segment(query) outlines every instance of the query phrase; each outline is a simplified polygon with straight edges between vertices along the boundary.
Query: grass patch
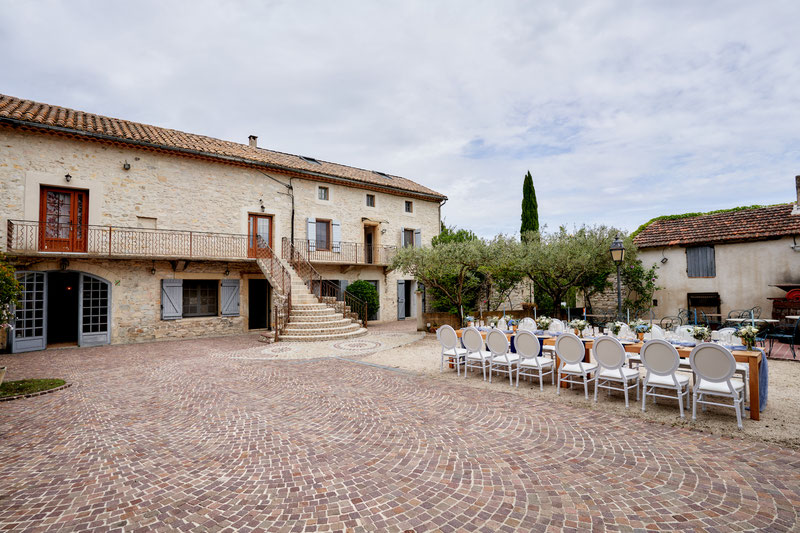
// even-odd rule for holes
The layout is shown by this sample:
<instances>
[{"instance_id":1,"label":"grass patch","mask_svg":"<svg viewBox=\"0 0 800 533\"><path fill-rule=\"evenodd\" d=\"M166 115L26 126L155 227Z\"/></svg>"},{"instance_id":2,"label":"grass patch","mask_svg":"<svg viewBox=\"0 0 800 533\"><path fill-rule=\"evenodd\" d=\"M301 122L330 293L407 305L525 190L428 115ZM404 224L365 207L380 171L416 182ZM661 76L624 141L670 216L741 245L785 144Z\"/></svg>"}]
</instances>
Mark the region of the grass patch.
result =
<instances>
[{"instance_id":1,"label":"grass patch","mask_svg":"<svg viewBox=\"0 0 800 533\"><path fill-rule=\"evenodd\" d=\"M59 387L65 384L65 381L61 379L27 379L25 380L11 381L0 384L0 398L22 395L44 391Z\"/></svg>"}]
</instances>

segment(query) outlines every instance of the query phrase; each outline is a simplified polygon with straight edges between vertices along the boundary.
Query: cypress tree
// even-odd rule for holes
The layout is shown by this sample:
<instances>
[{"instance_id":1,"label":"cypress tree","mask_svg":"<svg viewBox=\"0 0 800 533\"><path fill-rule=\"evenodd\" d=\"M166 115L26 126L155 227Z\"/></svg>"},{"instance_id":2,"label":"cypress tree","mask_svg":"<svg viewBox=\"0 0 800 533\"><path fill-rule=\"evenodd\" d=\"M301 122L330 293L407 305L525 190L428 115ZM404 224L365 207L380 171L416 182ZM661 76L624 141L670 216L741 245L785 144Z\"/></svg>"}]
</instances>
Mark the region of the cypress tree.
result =
<instances>
[{"instance_id":1,"label":"cypress tree","mask_svg":"<svg viewBox=\"0 0 800 533\"><path fill-rule=\"evenodd\" d=\"M523 239L525 235L529 231L538 232L539 228L538 209L538 204L532 178L530 171L528 171L524 179L523 188L521 223L521 228L520 232Z\"/></svg>"}]
</instances>

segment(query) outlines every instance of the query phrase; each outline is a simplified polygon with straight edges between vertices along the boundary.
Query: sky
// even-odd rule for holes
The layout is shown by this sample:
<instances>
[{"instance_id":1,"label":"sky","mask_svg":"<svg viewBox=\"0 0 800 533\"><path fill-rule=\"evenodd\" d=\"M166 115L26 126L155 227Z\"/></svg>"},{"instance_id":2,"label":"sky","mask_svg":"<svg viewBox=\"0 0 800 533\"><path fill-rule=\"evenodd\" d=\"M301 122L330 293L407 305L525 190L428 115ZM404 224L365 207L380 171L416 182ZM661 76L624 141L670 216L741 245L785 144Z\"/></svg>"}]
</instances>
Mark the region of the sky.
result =
<instances>
[{"instance_id":1,"label":"sky","mask_svg":"<svg viewBox=\"0 0 800 533\"><path fill-rule=\"evenodd\" d=\"M471 229L482 237L519 233L522 183L527 170L533 174L541 223L551 229L602 223L631 231L654 216L795 201L794 175L800 174L800 46L797 39L798 1L480 1L178 1L0 1L0 46L4 59L0 75L0 93L101 114L246 143L248 134L258 135L261 147L404 176L450 197L441 211L448 225Z\"/></svg>"}]
</instances>

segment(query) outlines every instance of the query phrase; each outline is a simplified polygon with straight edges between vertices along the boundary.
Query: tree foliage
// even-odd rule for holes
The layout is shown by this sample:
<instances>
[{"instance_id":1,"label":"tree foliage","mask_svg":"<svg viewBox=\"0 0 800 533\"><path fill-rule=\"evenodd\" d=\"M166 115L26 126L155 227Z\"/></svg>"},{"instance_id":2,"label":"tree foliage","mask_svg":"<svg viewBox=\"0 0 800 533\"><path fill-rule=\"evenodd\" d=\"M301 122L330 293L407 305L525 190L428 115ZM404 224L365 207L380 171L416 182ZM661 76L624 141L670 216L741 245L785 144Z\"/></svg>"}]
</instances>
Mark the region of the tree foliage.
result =
<instances>
[{"instance_id":1,"label":"tree foliage","mask_svg":"<svg viewBox=\"0 0 800 533\"><path fill-rule=\"evenodd\" d=\"M7 263L4 256L0 255L0 327L7 327L10 321L13 319L12 306L18 303L18 299L21 294L21 288L15 276L15 270L11 265Z\"/></svg>"},{"instance_id":2,"label":"tree foliage","mask_svg":"<svg viewBox=\"0 0 800 533\"><path fill-rule=\"evenodd\" d=\"M479 271L485 276L484 285L488 295L487 304L488 309L492 311L497 310L505 303L511 304L510 295L516 289L526 276L523 263L523 256L520 242L513 238L502 235L500 235L485 243L486 249L486 258Z\"/></svg>"},{"instance_id":3,"label":"tree foliage","mask_svg":"<svg viewBox=\"0 0 800 533\"><path fill-rule=\"evenodd\" d=\"M538 204L531 174L529 170L524 178L523 187L522 208L520 233L523 240L527 239L530 232L539 232Z\"/></svg>"},{"instance_id":4,"label":"tree foliage","mask_svg":"<svg viewBox=\"0 0 800 533\"><path fill-rule=\"evenodd\" d=\"M367 312L370 313L372 312L377 313L380 307L380 301L377 289L370 283L364 280L357 280L346 287L346 292L367 303ZM365 317L361 316L359 318L363 321Z\"/></svg>"}]
</instances>

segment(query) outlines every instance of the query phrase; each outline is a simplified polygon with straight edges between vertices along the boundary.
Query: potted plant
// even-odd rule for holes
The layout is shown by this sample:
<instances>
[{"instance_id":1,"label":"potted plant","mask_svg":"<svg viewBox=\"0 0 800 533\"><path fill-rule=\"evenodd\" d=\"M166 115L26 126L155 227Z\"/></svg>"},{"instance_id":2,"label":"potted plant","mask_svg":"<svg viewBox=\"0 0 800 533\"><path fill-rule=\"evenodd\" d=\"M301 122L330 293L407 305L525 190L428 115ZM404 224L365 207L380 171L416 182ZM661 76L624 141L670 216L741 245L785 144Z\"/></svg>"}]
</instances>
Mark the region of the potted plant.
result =
<instances>
[{"instance_id":1,"label":"potted plant","mask_svg":"<svg viewBox=\"0 0 800 533\"><path fill-rule=\"evenodd\" d=\"M741 339L743 344L746 346L747 350L752 350L755 345L756 340L756 336L759 330L759 328L752 325L747 325L739 328L733 334Z\"/></svg>"},{"instance_id":2,"label":"potted plant","mask_svg":"<svg viewBox=\"0 0 800 533\"><path fill-rule=\"evenodd\" d=\"M694 326L691 332L692 333L692 337L701 342L705 342L711 339L711 333L709 328L705 326Z\"/></svg>"}]
</instances>

